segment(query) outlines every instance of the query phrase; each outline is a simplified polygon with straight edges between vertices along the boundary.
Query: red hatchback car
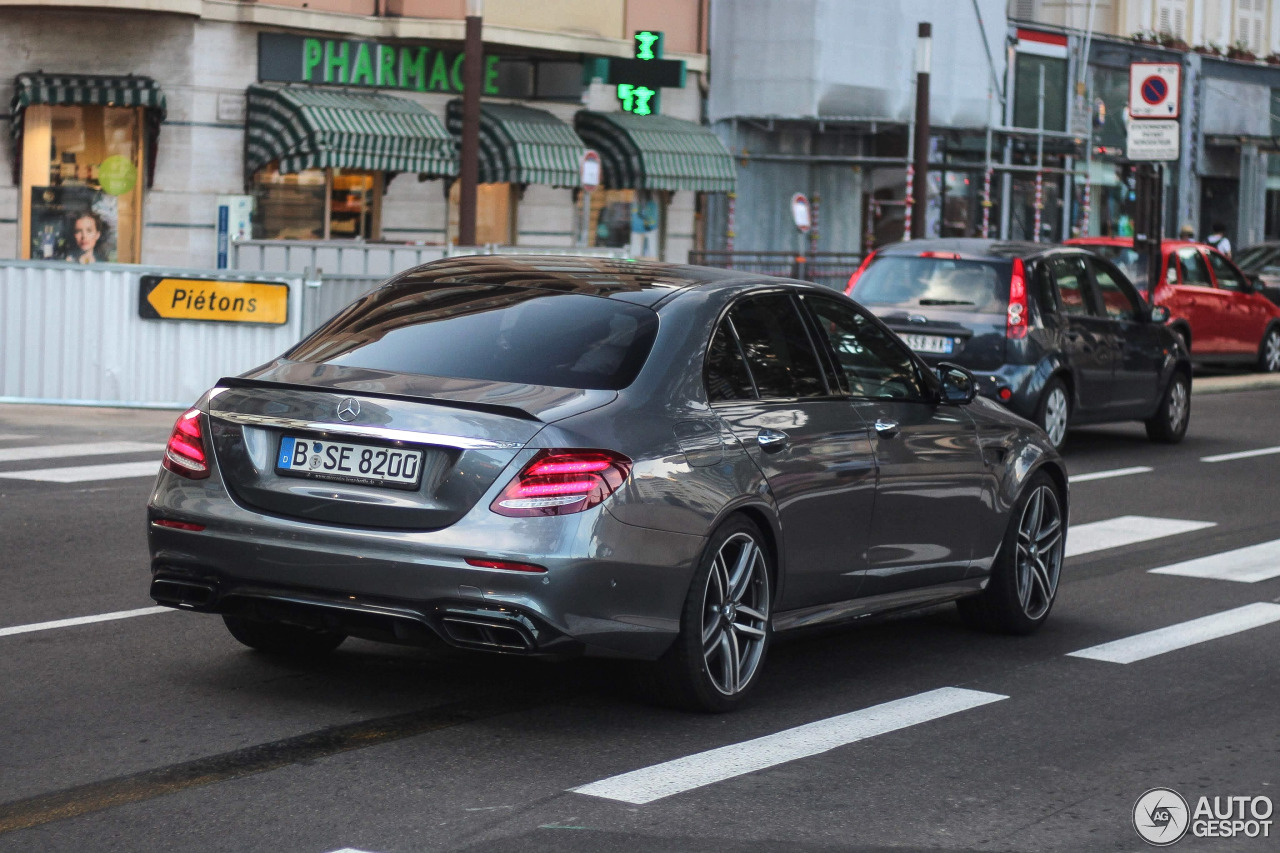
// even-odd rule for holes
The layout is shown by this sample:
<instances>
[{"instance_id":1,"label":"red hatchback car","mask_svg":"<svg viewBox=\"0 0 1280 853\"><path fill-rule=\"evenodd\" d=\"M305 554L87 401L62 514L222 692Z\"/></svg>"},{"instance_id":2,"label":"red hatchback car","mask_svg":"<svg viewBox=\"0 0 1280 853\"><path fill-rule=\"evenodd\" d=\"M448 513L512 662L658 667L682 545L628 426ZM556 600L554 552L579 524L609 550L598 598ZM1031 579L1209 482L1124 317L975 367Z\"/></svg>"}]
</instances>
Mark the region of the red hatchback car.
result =
<instances>
[{"instance_id":1,"label":"red hatchback car","mask_svg":"<svg viewBox=\"0 0 1280 853\"><path fill-rule=\"evenodd\" d=\"M1280 308L1259 292L1253 281L1216 249L1196 242L1163 240L1163 268L1154 300L1147 292L1146 258L1133 249L1132 238L1110 237L1090 237L1068 240L1069 244L1084 246L1116 264L1151 303L1167 306L1171 315L1168 324L1188 345L1193 362L1255 364L1260 371L1280 372Z\"/></svg>"}]
</instances>

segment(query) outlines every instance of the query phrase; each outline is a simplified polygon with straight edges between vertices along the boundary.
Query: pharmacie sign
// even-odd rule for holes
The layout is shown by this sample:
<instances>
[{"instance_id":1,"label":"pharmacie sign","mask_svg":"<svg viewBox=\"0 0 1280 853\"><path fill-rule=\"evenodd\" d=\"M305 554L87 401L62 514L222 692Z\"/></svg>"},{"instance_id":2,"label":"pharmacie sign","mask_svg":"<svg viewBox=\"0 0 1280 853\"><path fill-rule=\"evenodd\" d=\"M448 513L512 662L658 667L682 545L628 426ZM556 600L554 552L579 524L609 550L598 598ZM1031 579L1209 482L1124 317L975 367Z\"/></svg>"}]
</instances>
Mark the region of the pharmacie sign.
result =
<instances>
[{"instance_id":1,"label":"pharmacie sign","mask_svg":"<svg viewBox=\"0 0 1280 853\"><path fill-rule=\"evenodd\" d=\"M275 33L259 33L258 77L261 82L288 82L407 90L423 92L460 93L463 89L463 51L430 46L385 44L360 40L317 38ZM485 56L482 75L484 95L503 95L499 82L499 56Z\"/></svg>"}]
</instances>

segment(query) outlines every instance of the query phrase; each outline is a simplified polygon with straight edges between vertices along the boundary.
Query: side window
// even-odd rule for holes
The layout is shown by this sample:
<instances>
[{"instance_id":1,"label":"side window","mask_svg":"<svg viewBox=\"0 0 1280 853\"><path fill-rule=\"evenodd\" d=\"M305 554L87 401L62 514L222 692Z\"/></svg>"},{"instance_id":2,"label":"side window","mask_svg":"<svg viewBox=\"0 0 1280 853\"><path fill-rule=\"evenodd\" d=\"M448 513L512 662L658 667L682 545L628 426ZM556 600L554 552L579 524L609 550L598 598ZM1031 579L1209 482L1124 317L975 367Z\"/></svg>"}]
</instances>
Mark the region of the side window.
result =
<instances>
[{"instance_id":1,"label":"side window","mask_svg":"<svg viewBox=\"0 0 1280 853\"><path fill-rule=\"evenodd\" d=\"M835 300L805 295L802 299L814 316L817 325L828 340L846 384L846 389L853 397L910 400L923 400L927 398L915 361L903 344L852 307Z\"/></svg>"},{"instance_id":2,"label":"side window","mask_svg":"<svg viewBox=\"0 0 1280 853\"><path fill-rule=\"evenodd\" d=\"M710 402L752 399L756 398L755 390L736 338L727 319L720 326L712 340L708 353L704 373L704 378Z\"/></svg>"},{"instance_id":3,"label":"side window","mask_svg":"<svg viewBox=\"0 0 1280 853\"><path fill-rule=\"evenodd\" d=\"M1219 287L1227 290L1242 291L1243 287L1240 275L1229 261L1216 252L1209 252L1208 255L1210 264Z\"/></svg>"},{"instance_id":4,"label":"side window","mask_svg":"<svg viewBox=\"0 0 1280 853\"><path fill-rule=\"evenodd\" d=\"M790 296L783 292L744 299L729 312L760 397L764 399L820 397L828 394L818 357L795 305Z\"/></svg>"},{"instance_id":5,"label":"side window","mask_svg":"<svg viewBox=\"0 0 1280 853\"><path fill-rule=\"evenodd\" d=\"M1091 266L1107 315L1113 319L1134 320L1138 313L1137 306L1127 289L1120 285L1110 269L1103 262L1091 260Z\"/></svg>"},{"instance_id":6,"label":"side window","mask_svg":"<svg viewBox=\"0 0 1280 853\"><path fill-rule=\"evenodd\" d=\"M1088 278L1082 257L1051 257L1048 264L1058 291L1059 301L1064 314L1076 316L1087 316L1093 313L1088 292Z\"/></svg>"},{"instance_id":7,"label":"side window","mask_svg":"<svg viewBox=\"0 0 1280 853\"><path fill-rule=\"evenodd\" d=\"M1212 286L1207 267L1199 250L1190 248L1179 250L1177 254L1181 269L1183 285L1206 287Z\"/></svg>"}]
</instances>

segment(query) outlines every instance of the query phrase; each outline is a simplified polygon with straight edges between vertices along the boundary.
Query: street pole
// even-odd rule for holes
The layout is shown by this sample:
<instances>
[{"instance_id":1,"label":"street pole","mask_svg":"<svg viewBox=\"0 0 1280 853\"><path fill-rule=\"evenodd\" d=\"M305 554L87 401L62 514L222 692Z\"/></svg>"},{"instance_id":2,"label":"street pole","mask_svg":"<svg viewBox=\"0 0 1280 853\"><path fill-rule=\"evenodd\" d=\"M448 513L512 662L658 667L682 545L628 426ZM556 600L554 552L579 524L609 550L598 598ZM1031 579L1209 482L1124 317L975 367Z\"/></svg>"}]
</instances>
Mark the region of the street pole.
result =
<instances>
[{"instance_id":1,"label":"street pole","mask_svg":"<svg viewBox=\"0 0 1280 853\"><path fill-rule=\"evenodd\" d=\"M929 102L929 83L931 60L931 23L921 22L918 26L916 61L917 82L916 93L913 193L917 198L913 207L910 227L912 238L923 239L926 233L928 190L928 173L930 129Z\"/></svg>"},{"instance_id":2,"label":"street pole","mask_svg":"<svg viewBox=\"0 0 1280 853\"><path fill-rule=\"evenodd\" d=\"M458 241L459 246L476 246L476 217L479 156L480 97L482 85L482 22L483 0L467 0L467 14L465 20L465 45L464 49L462 133L460 156L459 228Z\"/></svg>"}]
</instances>

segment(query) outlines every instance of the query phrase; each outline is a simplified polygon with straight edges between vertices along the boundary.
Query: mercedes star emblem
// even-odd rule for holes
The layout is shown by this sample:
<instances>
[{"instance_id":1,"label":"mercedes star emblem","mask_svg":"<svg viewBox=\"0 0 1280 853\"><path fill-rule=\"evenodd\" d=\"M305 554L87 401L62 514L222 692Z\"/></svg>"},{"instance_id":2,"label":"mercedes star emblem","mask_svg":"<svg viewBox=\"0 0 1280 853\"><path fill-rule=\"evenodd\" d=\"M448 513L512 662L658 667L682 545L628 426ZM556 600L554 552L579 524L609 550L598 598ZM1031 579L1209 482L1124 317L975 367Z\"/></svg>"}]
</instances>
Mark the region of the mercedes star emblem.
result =
<instances>
[{"instance_id":1,"label":"mercedes star emblem","mask_svg":"<svg viewBox=\"0 0 1280 853\"><path fill-rule=\"evenodd\" d=\"M360 412L360 404L355 398L343 398L337 409L337 414L340 419L345 422L350 422L356 419Z\"/></svg>"}]
</instances>

